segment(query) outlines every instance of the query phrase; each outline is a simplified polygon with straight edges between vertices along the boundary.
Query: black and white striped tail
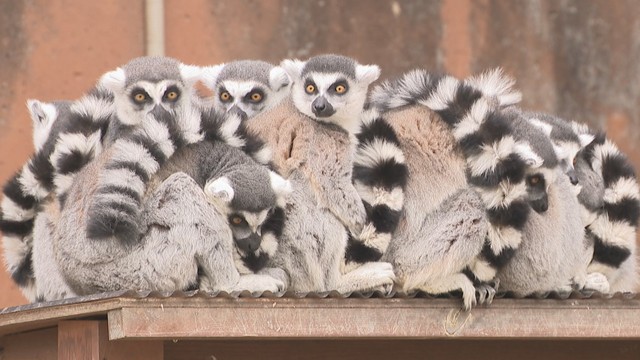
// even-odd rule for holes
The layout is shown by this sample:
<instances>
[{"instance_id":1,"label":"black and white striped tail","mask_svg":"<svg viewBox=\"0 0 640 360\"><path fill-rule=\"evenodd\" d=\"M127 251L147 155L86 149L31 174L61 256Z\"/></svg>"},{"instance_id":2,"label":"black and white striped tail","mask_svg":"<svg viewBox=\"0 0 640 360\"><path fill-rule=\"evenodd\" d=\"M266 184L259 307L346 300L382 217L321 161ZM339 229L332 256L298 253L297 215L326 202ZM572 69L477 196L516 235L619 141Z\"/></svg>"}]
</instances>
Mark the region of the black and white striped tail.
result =
<instances>
[{"instance_id":1,"label":"black and white striped tail","mask_svg":"<svg viewBox=\"0 0 640 360\"><path fill-rule=\"evenodd\" d=\"M594 220L586 229L594 239L594 252L593 259L589 267L589 272L599 272L604 274L609 278L615 278L615 273L625 261L636 254L636 236L640 211L640 193L635 171L628 158L617 147L613 142L608 139L601 133L596 135L595 140L584 149L586 157L594 171L602 175L605 190L603 207Z\"/></svg>"},{"instance_id":2,"label":"black and white striped tail","mask_svg":"<svg viewBox=\"0 0 640 360\"><path fill-rule=\"evenodd\" d=\"M361 234L350 234L345 255L347 267L373 261L378 261L387 249L393 233L397 227L400 219L404 203L404 190L409 176L403 152L400 147L400 143L394 130L376 109L368 109L363 115L363 121L360 131L357 135L357 143L352 176L355 187L363 201L367 215L367 220Z\"/></svg>"},{"instance_id":3,"label":"black and white striped tail","mask_svg":"<svg viewBox=\"0 0 640 360\"><path fill-rule=\"evenodd\" d=\"M30 159L17 174L6 183L3 191L4 195L1 207L0 230L3 234L3 245L7 270L30 302L35 300L35 286L32 265L32 239L34 219L40 209L40 204L53 193L63 201L74 174L90 160L101 147L95 142L99 142L105 125L108 121L111 102L108 95L97 91L93 92L67 107L59 108L57 123L45 143Z\"/></svg>"},{"instance_id":4,"label":"black and white striped tail","mask_svg":"<svg viewBox=\"0 0 640 360\"><path fill-rule=\"evenodd\" d=\"M468 271L476 281L485 282L491 281L500 267L508 262L522 240L521 232L527 220L530 209L524 198L526 192L524 182L526 163L521 150L527 146L514 140L508 118L501 113L501 108L520 102L521 94L513 89L513 80L503 75L502 71L498 69L461 81L450 76L435 75L419 70L408 73L396 81L382 84L372 94L372 101L382 109L386 109L415 104L420 104L439 114L442 120L448 124L466 159L468 183L480 194L486 206L487 217L490 225L485 245L481 255Z\"/></svg>"}]
</instances>

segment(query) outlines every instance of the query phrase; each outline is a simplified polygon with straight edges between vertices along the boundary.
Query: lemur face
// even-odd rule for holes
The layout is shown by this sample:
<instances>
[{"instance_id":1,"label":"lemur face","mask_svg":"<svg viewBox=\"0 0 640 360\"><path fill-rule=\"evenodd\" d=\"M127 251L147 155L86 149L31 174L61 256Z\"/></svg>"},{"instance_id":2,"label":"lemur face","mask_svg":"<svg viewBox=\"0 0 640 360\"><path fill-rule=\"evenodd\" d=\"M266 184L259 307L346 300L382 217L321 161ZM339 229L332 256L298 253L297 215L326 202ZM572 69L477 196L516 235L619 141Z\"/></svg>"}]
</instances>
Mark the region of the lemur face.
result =
<instances>
[{"instance_id":1,"label":"lemur face","mask_svg":"<svg viewBox=\"0 0 640 360\"><path fill-rule=\"evenodd\" d=\"M305 62L301 62L297 60L284 60L282 66L293 79L292 96L295 105L299 111L317 121L335 124L354 134L359 128L360 117L367 95L368 86L379 77L380 72L378 67L374 65L361 65L349 58L333 55L325 55L312 58Z\"/></svg>"},{"instance_id":2,"label":"lemur face","mask_svg":"<svg viewBox=\"0 0 640 360\"><path fill-rule=\"evenodd\" d=\"M251 118L266 110L273 108L289 95L291 82L290 78L282 68L263 61L253 60L241 60L221 65L204 68L205 85L214 91L214 107L236 113L242 117Z\"/></svg>"},{"instance_id":3,"label":"lemur face","mask_svg":"<svg viewBox=\"0 0 640 360\"><path fill-rule=\"evenodd\" d=\"M548 210L549 205L548 192L550 186L555 180L555 173L552 169L544 168L534 169L536 170L531 169L527 175L525 181L527 193L527 199L532 209L538 213L542 213Z\"/></svg>"},{"instance_id":4,"label":"lemur face","mask_svg":"<svg viewBox=\"0 0 640 360\"><path fill-rule=\"evenodd\" d=\"M180 116L191 106L191 97L194 91L193 86L200 76L199 68L182 64L173 59L160 57L144 57L134 59L123 67L107 73L100 79L100 84L114 94L114 99L119 120L126 125L140 125L151 113L167 113L173 116Z\"/></svg>"}]
</instances>

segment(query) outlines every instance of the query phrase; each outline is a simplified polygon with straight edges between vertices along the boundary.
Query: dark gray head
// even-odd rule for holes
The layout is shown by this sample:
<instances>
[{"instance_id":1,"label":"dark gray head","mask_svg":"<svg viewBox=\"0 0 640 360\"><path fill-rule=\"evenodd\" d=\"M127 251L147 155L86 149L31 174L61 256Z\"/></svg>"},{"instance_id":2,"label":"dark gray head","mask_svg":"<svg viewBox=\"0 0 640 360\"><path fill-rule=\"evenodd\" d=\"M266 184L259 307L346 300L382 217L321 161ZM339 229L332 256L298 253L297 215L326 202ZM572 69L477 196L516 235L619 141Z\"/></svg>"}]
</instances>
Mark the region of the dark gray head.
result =
<instances>
[{"instance_id":1,"label":"dark gray head","mask_svg":"<svg viewBox=\"0 0 640 360\"><path fill-rule=\"evenodd\" d=\"M592 141L594 137L588 133L577 133L572 123L560 118L546 114L536 113L524 113L526 118L535 126L542 130L552 141L561 169L569 178L573 185L577 185L579 180L574 167L574 162L578 152Z\"/></svg>"},{"instance_id":2,"label":"dark gray head","mask_svg":"<svg viewBox=\"0 0 640 360\"><path fill-rule=\"evenodd\" d=\"M553 144L548 136L539 128L533 125L524 115L519 109L511 108L504 111L505 115L510 117L514 139L519 142L527 145L519 149L519 154L524 158L527 164L525 184L526 184L528 201L533 209L539 213L546 211L549 205L548 198L548 187L555 182L559 162Z\"/></svg>"},{"instance_id":3,"label":"dark gray head","mask_svg":"<svg viewBox=\"0 0 640 360\"><path fill-rule=\"evenodd\" d=\"M267 170L264 166L255 166L242 166L235 169L224 176L215 179L209 180L205 186L205 193L213 204L217 205L218 209L227 216L234 240L239 249L245 253L255 252L261 245L262 225L278 206L284 206L287 195L291 192L291 186L289 182L274 172Z\"/></svg>"},{"instance_id":4,"label":"dark gray head","mask_svg":"<svg viewBox=\"0 0 640 360\"><path fill-rule=\"evenodd\" d=\"M192 96L194 96L194 84L200 79L201 71L199 67L185 65L174 59L163 57L140 57L132 60L125 65L103 75L100 80L99 86L113 93L116 111L119 120L126 125L140 125L152 111L165 111L181 119L184 114L190 114Z\"/></svg>"},{"instance_id":5,"label":"dark gray head","mask_svg":"<svg viewBox=\"0 0 640 360\"><path fill-rule=\"evenodd\" d=\"M205 85L214 91L214 107L228 111L243 113L248 118L252 118L258 114L274 107L289 95L291 82L290 78L282 68L263 61L253 60L241 60L226 64L205 68Z\"/></svg>"},{"instance_id":6,"label":"dark gray head","mask_svg":"<svg viewBox=\"0 0 640 360\"><path fill-rule=\"evenodd\" d=\"M284 60L281 64L293 81L291 92L293 101L298 110L316 121L334 123L351 133L358 131L360 123L360 116L363 110L369 85L379 77L380 73L379 67L375 65L361 65L351 58L337 55L322 55L311 58L307 61L291 60Z\"/></svg>"}]
</instances>

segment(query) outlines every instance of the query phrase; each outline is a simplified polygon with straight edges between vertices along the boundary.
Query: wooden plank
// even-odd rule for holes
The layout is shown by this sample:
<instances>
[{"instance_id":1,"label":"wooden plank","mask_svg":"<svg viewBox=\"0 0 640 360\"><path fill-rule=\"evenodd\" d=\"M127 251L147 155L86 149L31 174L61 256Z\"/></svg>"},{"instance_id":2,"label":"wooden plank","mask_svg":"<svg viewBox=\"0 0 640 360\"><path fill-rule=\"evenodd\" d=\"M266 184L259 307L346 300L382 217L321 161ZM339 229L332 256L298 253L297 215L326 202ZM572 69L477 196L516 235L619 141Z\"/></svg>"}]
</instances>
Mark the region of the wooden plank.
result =
<instances>
[{"instance_id":1,"label":"wooden plank","mask_svg":"<svg viewBox=\"0 0 640 360\"><path fill-rule=\"evenodd\" d=\"M100 342L99 321L61 321L58 326L58 360L74 360L78 359L95 360L100 360Z\"/></svg>"},{"instance_id":2,"label":"wooden plank","mask_svg":"<svg viewBox=\"0 0 640 360\"><path fill-rule=\"evenodd\" d=\"M611 359L622 360L637 360L640 353L640 341L599 341L555 340L551 341L499 340L489 342L459 339L455 340L349 340L300 340L296 341L264 340L244 341L240 340L214 341L165 341L165 360L190 360L213 359L226 360L257 358L264 360L296 360L302 358L309 360L339 359L348 360L362 359L373 360L402 359L432 359L465 360L473 359L564 360L568 359L595 360Z\"/></svg>"},{"instance_id":3,"label":"wooden plank","mask_svg":"<svg viewBox=\"0 0 640 360\"><path fill-rule=\"evenodd\" d=\"M3 345L0 359L5 360L22 360L27 359L40 360L57 359L57 328L49 328L40 330L27 332L3 337Z\"/></svg>"},{"instance_id":4,"label":"wooden plank","mask_svg":"<svg viewBox=\"0 0 640 360\"><path fill-rule=\"evenodd\" d=\"M452 301L444 299L257 299L207 299L192 299L186 304L182 298L175 301L157 301L145 298L147 305L126 307L110 311L108 315L110 339L135 339L139 338L162 339L202 338L215 339L243 338L264 339L323 339L340 338L365 339L369 338L428 339L463 337L476 339L489 338L523 338L640 339L640 307L637 300L612 299L608 300L568 300L500 299L488 308L481 307L465 313L452 306Z\"/></svg>"}]
</instances>

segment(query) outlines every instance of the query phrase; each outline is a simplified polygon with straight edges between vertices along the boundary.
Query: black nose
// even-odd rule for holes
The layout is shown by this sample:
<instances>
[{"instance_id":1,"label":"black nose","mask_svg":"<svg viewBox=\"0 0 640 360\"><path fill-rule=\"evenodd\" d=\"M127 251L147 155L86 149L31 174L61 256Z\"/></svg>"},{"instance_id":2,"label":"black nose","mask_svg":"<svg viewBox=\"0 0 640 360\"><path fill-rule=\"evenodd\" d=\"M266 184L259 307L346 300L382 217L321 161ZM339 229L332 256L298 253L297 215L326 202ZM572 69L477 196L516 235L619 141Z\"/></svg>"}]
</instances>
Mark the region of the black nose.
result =
<instances>
[{"instance_id":1,"label":"black nose","mask_svg":"<svg viewBox=\"0 0 640 360\"><path fill-rule=\"evenodd\" d=\"M252 233L251 235L245 238L236 240L236 244L241 251L245 253L252 253L256 251L260 247L261 241L261 237L255 233Z\"/></svg>"},{"instance_id":2,"label":"black nose","mask_svg":"<svg viewBox=\"0 0 640 360\"><path fill-rule=\"evenodd\" d=\"M248 117L246 113L236 105L235 105L228 109L228 113L233 114L234 114L240 117L241 120L246 120Z\"/></svg>"},{"instance_id":3,"label":"black nose","mask_svg":"<svg viewBox=\"0 0 640 360\"><path fill-rule=\"evenodd\" d=\"M530 201L530 205L532 209L538 213L543 213L547 211L548 209L548 196L546 195L541 198L536 200Z\"/></svg>"},{"instance_id":4,"label":"black nose","mask_svg":"<svg viewBox=\"0 0 640 360\"><path fill-rule=\"evenodd\" d=\"M320 96L313 101L312 106L312 110L315 115L319 117L328 117L334 114L335 112L332 106L326 99L324 96Z\"/></svg>"},{"instance_id":5,"label":"black nose","mask_svg":"<svg viewBox=\"0 0 640 360\"><path fill-rule=\"evenodd\" d=\"M571 184L575 185L578 184L579 180L576 172L574 168L572 167L567 170L566 175L569 177Z\"/></svg>"}]
</instances>

